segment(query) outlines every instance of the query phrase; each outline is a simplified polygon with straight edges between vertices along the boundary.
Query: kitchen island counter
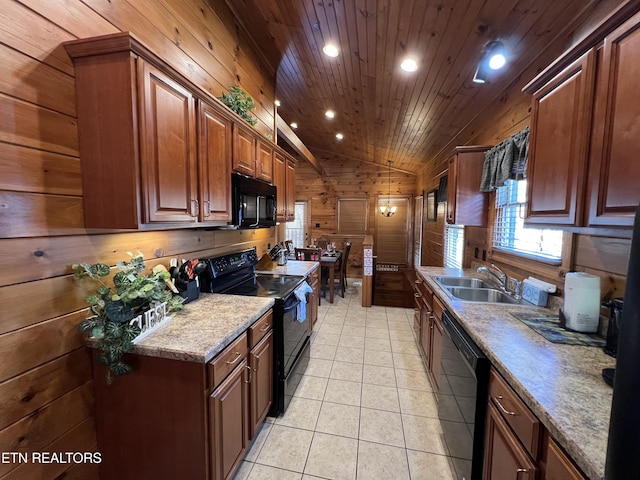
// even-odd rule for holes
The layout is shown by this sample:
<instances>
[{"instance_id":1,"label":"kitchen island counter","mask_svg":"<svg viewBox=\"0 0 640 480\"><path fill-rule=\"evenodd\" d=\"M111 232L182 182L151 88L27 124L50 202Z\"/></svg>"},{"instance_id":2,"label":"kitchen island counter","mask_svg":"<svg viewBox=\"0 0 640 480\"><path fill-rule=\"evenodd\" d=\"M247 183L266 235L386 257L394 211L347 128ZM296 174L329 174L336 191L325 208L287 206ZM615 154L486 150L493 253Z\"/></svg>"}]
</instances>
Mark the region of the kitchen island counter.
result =
<instances>
[{"instance_id":1,"label":"kitchen island counter","mask_svg":"<svg viewBox=\"0 0 640 480\"><path fill-rule=\"evenodd\" d=\"M456 318L489 359L494 368L502 375L570 456L590 479L599 480L604 476L604 472L612 394L612 389L602 380L601 369L615 366L615 359L603 353L602 348L551 343L513 316L510 312L520 312L534 315L545 314L557 314L557 311L529 305L493 304L460 301L452 298L432 277L440 275L455 276L481 276L473 270L462 270L437 267L417 267L416 271Z\"/></svg>"},{"instance_id":2,"label":"kitchen island counter","mask_svg":"<svg viewBox=\"0 0 640 480\"><path fill-rule=\"evenodd\" d=\"M149 356L205 363L209 361L240 335L274 305L274 298L201 293L200 298L184 306L184 310L172 313L172 320L147 336L134 346L132 353Z\"/></svg>"}]
</instances>

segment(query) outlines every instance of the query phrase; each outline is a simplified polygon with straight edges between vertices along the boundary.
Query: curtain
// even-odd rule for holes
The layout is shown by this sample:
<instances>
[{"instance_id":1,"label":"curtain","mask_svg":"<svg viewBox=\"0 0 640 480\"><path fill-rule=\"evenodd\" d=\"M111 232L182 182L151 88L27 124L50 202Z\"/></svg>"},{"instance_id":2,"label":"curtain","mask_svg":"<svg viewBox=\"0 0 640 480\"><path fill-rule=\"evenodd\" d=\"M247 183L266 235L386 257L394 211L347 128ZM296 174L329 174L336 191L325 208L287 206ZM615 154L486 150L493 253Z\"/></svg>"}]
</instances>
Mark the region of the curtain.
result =
<instances>
[{"instance_id":1,"label":"curtain","mask_svg":"<svg viewBox=\"0 0 640 480\"><path fill-rule=\"evenodd\" d=\"M529 126L485 152L485 161L483 165L483 171L480 186L480 192L489 192L505 184L506 180L513 179L522 179L526 177L526 170L528 154Z\"/></svg>"}]
</instances>

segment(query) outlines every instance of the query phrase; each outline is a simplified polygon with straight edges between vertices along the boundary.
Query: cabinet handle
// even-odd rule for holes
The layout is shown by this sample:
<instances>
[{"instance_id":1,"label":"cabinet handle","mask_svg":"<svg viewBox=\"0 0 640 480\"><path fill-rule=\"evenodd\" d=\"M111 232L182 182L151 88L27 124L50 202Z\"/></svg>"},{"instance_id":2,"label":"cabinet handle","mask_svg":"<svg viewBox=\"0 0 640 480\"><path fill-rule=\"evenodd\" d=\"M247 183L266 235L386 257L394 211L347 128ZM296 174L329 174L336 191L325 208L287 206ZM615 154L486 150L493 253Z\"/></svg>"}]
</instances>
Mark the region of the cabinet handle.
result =
<instances>
[{"instance_id":1,"label":"cabinet handle","mask_svg":"<svg viewBox=\"0 0 640 480\"><path fill-rule=\"evenodd\" d=\"M205 210L205 214L204 215L205 217L209 217L211 213L210 202L211 201L208 200L204 201Z\"/></svg>"},{"instance_id":2,"label":"cabinet handle","mask_svg":"<svg viewBox=\"0 0 640 480\"><path fill-rule=\"evenodd\" d=\"M421 294L416 292L414 294L415 299L416 298L421 298Z\"/></svg>"},{"instance_id":3,"label":"cabinet handle","mask_svg":"<svg viewBox=\"0 0 640 480\"><path fill-rule=\"evenodd\" d=\"M239 360L242 355L240 352L235 352L236 356L231 360L226 361L226 363L227 365L231 365L235 363Z\"/></svg>"},{"instance_id":4,"label":"cabinet handle","mask_svg":"<svg viewBox=\"0 0 640 480\"><path fill-rule=\"evenodd\" d=\"M503 404L499 401L505 399L500 395L494 397L494 401L502 412L507 415L513 416L517 416L516 412L506 410L506 408L502 405ZM527 469L523 470L526 471L526 470Z\"/></svg>"},{"instance_id":5,"label":"cabinet handle","mask_svg":"<svg viewBox=\"0 0 640 480\"><path fill-rule=\"evenodd\" d=\"M247 380L244 382L248 384L251 383L252 377L252 370L250 366L248 364L246 367L248 370L249 371L248 376L248 380Z\"/></svg>"},{"instance_id":6,"label":"cabinet handle","mask_svg":"<svg viewBox=\"0 0 640 480\"><path fill-rule=\"evenodd\" d=\"M419 285L423 283L421 280L418 279L413 282L418 285Z\"/></svg>"},{"instance_id":7,"label":"cabinet handle","mask_svg":"<svg viewBox=\"0 0 640 480\"><path fill-rule=\"evenodd\" d=\"M527 474L527 478L529 477L529 473L528 469L524 468L518 468L516 472L516 480L517 480L520 478L520 474L522 473L526 473Z\"/></svg>"},{"instance_id":8,"label":"cabinet handle","mask_svg":"<svg viewBox=\"0 0 640 480\"><path fill-rule=\"evenodd\" d=\"M199 205L198 200L194 199L192 199L191 202L191 211L190 215L194 217L197 217L198 215L198 211Z\"/></svg>"},{"instance_id":9,"label":"cabinet handle","mask_svg":"<svg viewBox=\"0 0 640 480\"><path fill-rule=\"evenodd\" d=\"M270 324L266 324L261 328L259 330L261 333L266 332L270 327L271 329L271 325Z\"/></svg>"}]
</instances>

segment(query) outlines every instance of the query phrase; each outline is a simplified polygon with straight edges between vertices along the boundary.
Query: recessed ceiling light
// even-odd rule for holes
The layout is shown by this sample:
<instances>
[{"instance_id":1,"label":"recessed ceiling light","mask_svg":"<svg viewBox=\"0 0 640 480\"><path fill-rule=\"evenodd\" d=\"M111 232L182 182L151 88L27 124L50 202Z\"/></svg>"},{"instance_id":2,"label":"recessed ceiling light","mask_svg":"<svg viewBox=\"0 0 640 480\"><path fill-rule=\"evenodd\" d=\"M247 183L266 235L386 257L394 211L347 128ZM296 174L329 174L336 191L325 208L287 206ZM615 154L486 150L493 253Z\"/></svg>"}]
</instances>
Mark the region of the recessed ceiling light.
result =
<instances>
[{"instance_id":1,"label":"recessed ceiling light","mask_svg":"<svg viewBox=\"0 0 640 480\"><path fill-rule=\"evenodd\" d=\"M345 136L341 133L337 133L335 136L338 140L342 140L344 137Z\"/></svg>"},{"instance_id":2,"label":"recessed ceiling light","mask_svg":"<svg viewBox=\"0 0 640 480\"><path fill-rule=\"evenodd\" d=\"M402 61L401 65L400 65L402 70L409 72L413 72L417 70L418 66L416 61L412 58L406 58L406 59Z\"/></svg>"},{"instance_id":3,"label":"recessed ceiling light","mask_svg":"<svg viewBox=\"0 0 640 480\"><path fill-rule=\"evenodd\" d=\"M502 68L506 63L506 59L504 55L499 53L490 57L489 62L489 67L494 70L496 70Z\"/></svg>"},{"instance_id":4,"label":"recessed ceiling light","mask_svg":"<svg viewBox=\"0 0 640 480\"><path fill-rule=\"evenodd\" d=\"M335 112L331 110L328 110L325 112L325 116L330 119L333 119L335 116Z\"/></svg>"},{"instance_id":5,"label":"recessed ceiling light","mask_svg":"<svg viewBox=\"0 0 640 480\"><path fill-rule=\"evenodd\" d=\"M333 44L329 43L328 43L323 47L323 51L327 56L332 57L337 57L339 54L339 50L337 46Z\"/></svg>"},{"instance_id":6,"label":"recessed ceiling light","mask_svg":"<svg viewBox=\"0 0 640 480\"><path fill-rule=\"evenodd\" d=\"M298 124L296 122L292 122L291 124L290 122L290 126L292 129L296 129L298 128Z\"/></svg>"},{"instance_id":7,"label":"recessed ceiling light","mask_svg":"<svg viewBox=\"0 0 640 480\"><path fill-rule=\"evenodd\" d=\"M505 46L502 42L498 41L491 41L486 47L486 53L488 60L488 66L493 70L497 70L501 68L506 65L507 59L507 51Z\"/></svg>"},{"instance_id":8,"label":"recessed ceiling light","mask_svg":"<svg viewBox=\"0 0 640 480\"><path fill-rule=\"evenodd\" d=\"M275 100L274 104L278 107L281 106L281 102L279 100Z\"/></svg>"}]
</instances>

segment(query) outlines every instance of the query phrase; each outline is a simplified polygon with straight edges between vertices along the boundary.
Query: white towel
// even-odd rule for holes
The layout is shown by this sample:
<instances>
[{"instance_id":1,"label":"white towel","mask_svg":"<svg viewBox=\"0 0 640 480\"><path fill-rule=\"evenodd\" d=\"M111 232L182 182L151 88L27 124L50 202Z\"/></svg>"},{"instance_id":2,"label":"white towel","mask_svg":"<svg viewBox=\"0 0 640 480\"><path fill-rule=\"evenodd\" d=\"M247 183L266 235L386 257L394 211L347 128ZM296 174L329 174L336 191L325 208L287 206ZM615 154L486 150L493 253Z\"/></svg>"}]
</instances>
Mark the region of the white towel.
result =
<instances>
[{"instance_id":1,"label":"white towel","mask_svg":"<svg viewBox=\"0 0 640 480\"><path fill-rule=\"evenodd\" d=\"M305 280L294 292L295 296L297 297L300 302L297 307L297 320L301 323L306 320L306 302L307 304L306 294L313 291L309 284Z\"/></svg>"}]
</instances>

